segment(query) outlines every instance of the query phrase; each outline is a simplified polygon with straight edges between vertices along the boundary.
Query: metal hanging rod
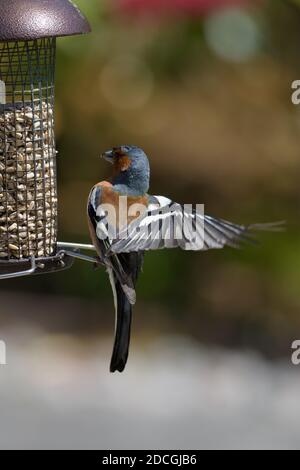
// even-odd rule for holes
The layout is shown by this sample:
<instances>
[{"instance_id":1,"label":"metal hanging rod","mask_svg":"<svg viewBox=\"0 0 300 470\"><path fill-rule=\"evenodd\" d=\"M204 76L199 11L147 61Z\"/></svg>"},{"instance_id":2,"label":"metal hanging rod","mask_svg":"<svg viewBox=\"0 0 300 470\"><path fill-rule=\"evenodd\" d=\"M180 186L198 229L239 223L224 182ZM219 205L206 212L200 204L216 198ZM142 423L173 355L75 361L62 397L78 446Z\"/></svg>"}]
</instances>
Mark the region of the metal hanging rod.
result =
<instances>
[{"instance_id":1,"label":"metal hanging rod","mask_svg":"<svg viewBox=\"0 0 300 470\"><path fill-rule=\"evenodd\" d=\"M57 244L58 248L65 249L69 249L93 251L95 252L96 250L94 246L94 245L83 244L75 243L62 242L58 242Z\"/></svg>"},{"instance_id":2,"label":"metal hanging rod","mask_svg":"<svg viewBox=\"0 0 300 470\"><path fill-rule=\"evenodd\" d=\"M91 257L83 254L79 252L67 250L63 249L65 250L60 250L60 252L58 253L62 254L78 259L96 264L102 264L99 258L95 257Z\"/></svg>"},{"instance_id":3,"label":"metal hanging rod","mask_svg":"<svg viewBox=\"0 0 300 470\"><path fill-rule=\"evenodd\" d=\"M60 254L63 254L74 258L93 263L94 264L103 265L99 257L92 257L81 253L80 250L97 252L94 246L93 245L74 243L62 242L58 242L57 244L59 251Z\"/></svg>"}]
</instances>

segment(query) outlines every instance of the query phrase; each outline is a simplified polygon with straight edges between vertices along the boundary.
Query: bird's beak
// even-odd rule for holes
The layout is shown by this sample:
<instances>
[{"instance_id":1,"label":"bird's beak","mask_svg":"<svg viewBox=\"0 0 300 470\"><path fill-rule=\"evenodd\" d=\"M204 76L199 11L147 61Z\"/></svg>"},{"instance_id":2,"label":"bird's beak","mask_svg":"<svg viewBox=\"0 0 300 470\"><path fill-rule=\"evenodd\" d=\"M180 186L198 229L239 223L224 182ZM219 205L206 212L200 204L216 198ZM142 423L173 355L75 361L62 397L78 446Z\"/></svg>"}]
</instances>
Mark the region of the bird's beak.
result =
<instances>
[{"instance_id":1,"label":"bird's beak","mask_svg":"<svg viewBox=\"0 0 300 470\"><path fill-rule=\"evenodd\" d=\"M101 156L101 158L105 159L107 161L112 164L114 159L114 154L113 150L111 150L104 152Z\"/></svg>"}]
</instances>

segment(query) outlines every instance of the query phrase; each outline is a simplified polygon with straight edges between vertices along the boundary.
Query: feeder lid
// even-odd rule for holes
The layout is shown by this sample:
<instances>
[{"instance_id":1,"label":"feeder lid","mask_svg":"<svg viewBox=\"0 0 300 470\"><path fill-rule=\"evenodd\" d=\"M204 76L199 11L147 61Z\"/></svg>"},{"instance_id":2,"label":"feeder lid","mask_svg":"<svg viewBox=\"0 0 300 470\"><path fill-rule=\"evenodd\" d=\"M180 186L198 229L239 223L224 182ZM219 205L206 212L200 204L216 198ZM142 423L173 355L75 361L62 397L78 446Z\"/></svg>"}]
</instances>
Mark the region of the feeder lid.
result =
<instances>
[{"instance_id":1,"label":"feeder lid","mask_svg":"<svg viewBox=\"0 0 300 470\"><path fill-rule=\"evenodd\" d=\"M30 40L48 37L57 37L88 33L92 30L87 20L76 5L70 0L0 0L0 41Z\"/></svg>"}]
</instances>

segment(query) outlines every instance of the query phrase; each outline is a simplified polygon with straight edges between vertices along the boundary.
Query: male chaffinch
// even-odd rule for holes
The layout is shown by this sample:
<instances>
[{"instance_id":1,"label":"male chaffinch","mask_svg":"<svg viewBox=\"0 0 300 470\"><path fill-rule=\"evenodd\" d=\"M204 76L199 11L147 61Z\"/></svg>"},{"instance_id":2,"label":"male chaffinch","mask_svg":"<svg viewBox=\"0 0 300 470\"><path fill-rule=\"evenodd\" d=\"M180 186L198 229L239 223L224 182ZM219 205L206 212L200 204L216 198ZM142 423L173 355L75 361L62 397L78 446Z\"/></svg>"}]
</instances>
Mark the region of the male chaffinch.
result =
<instances>
[{"instance_id":1,"label":"male chaffinch","mask_svg":"<svg viewBox=\"0 0 300 470\"><path fill-rule=\"evenodd\" d=\"M110 370L122 372L126 365L129 348L132 313L132 307L136 301L135 286L143 264L144 252L150 250L179 247L185 250L198 250L219 249L227 246L238 247L240 242L252 240L247 236L251 230L268 229L273 228L277 224L260 224L245 226L233 224L224 220L211 217L182 205L175 203L163 196L152 196L148 194L150 178L150 168L148 159L143 150L135 146L124 145L107 151L102 156L113 165L113 174L111 182L103 181L95 185L91 190L88 201L88 222L91 238L101 262L106 266L113 292L116 315L115 338ZM115 217L111 216L109 208L113 208ZM126 197L126 206L122 203Z\"/></svg>"}]
</instances>

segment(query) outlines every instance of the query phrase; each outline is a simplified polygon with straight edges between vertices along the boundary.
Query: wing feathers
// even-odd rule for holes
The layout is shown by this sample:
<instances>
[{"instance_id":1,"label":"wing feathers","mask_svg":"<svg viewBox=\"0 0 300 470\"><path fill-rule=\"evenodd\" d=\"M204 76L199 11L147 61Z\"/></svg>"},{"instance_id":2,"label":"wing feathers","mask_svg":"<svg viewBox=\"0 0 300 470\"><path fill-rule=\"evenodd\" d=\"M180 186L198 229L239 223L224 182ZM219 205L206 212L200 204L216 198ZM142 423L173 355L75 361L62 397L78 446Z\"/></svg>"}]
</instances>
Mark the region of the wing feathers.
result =
<instances>
[{"instance_id":1,"label":"wing feathers","mask_svg":"<svg viewBox=\"0 0 300 470\"><path fill-rule=\"evenodd\" d=\"M109 257L113 254L155 250L166 248L174 248L178 247L184 250L197 250L220 249L226 246L238 248L244 243L256 243L250 233L259 230L277 230L281 228L281 223L271 224L256 224L247 226L239 225L203 214L200 209L203 207L182 206L162 196L150 196L148 209L144 214L119 231L116 238L112 240L107 240L106 250ZM102 217L98 224L104 224Z\"/></svg>"},{"instance_id":2,"label":"wing feathers","mask_svg":"<svg viewBox=\"0 0 300 470\"><path fill-rule=\"evenodd\" d=\"M118 238L112 242L109 253L116 253L155 250L159 249L180 247L184 250L197 250L220 249L226 246L230 246L234 248L238 248L244 243L255 243L255 241L251 236L251 232L258 230L278 229L278 224L260 224L247 226L239 225L220 219L205 215L195 209L187 211L185 207L171 201L166 198L160 197L153 197L147 212L141 217L132 222L127 228L125 232L120 232Z\"/></svg>"}]
</instances>

